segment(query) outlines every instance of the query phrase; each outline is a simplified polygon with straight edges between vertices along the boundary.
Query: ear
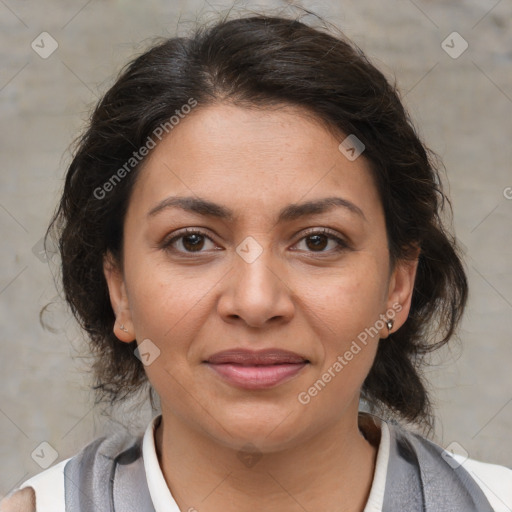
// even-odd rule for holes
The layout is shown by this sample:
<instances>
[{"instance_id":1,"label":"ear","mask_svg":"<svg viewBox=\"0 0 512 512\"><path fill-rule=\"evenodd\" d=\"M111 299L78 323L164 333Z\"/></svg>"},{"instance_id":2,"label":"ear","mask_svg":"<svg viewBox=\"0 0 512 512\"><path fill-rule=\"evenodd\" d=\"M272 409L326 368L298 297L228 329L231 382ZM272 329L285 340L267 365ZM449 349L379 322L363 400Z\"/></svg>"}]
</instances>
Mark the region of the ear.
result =
<instances>
[{"instance_id":1,"label":"ear","mask_svg":"<svg viewBox=\"0 0 512 512\"><path fill-rule=\"evenodd\" d=\"M415 280L421 249L415 245L412 251L411 257L405 260L398 260L391 274L389 283L387 303L388 312L394 312L394 316L388 315L389 318L393 320L393 327L386 334L385 338L394 331L398 330L405 322L409 314L414 287Z\"/></svg>"},{"instance_id":2,"label":"ear","mask_svg":"<svg viewBox=\"0 0 512 512\"><path fill-rule=\"evenodd\" d=\"M123 273L118 264L115 260L112 254L108 251L103 260L103 269L109 292L111 304L116 316L116 320L113 327L113 332L120 341L128 343L134 341L135 337L131 314Z\"/></svg>"}]
</instances>

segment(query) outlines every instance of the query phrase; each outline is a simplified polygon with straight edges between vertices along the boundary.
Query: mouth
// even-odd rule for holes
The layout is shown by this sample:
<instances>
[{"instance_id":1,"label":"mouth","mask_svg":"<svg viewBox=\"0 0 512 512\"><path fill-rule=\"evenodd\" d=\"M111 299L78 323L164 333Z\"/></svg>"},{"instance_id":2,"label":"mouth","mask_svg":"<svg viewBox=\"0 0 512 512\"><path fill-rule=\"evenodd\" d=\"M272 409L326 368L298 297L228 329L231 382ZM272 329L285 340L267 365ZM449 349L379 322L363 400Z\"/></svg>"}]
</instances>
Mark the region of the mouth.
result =
<instances>
[{"instance_id":1,"label":"mouth","mask_svg":"<svg viewBox=\"0 0 512 512\"><path fill-rule=\"evenodd\" d=\"M204 363L213 370L216 375L226 382L240 388L252 390L272 388L289 380L298 374L311 362L299 354L288 351L273 349L254 351L235 349L217 353L207 359Z\"/></svg>"}]
</instances>

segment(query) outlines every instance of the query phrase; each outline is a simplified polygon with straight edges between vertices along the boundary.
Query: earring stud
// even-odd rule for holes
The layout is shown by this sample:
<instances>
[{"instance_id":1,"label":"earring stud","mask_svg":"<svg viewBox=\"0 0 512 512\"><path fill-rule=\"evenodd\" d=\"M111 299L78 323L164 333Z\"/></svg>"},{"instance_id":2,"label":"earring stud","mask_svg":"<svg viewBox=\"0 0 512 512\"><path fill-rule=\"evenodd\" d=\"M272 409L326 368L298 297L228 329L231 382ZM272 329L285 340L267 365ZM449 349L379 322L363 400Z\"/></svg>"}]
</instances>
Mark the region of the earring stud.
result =
<instances>
[{"instance_id":1,"label":"earring stud","mask_svg":"<svg viewBox=\"0 0 512 512\"><path fill-rule=\"evenodd\" d=\"M395 322L391 319L388 319L386 323L388 329L390 332L393 327L394 323Z\"/></svg>"},{"instance_id":2,"label":"earring stud","mask_svg":"<svg viewBox=\"0 0 512 512\"><path fill-rule=\"evenodd\" d=\"M125 324L120 324L120 329L125 332L127 332L127 330L125 326L123 325Z\"/></svg>"}]
</instances>

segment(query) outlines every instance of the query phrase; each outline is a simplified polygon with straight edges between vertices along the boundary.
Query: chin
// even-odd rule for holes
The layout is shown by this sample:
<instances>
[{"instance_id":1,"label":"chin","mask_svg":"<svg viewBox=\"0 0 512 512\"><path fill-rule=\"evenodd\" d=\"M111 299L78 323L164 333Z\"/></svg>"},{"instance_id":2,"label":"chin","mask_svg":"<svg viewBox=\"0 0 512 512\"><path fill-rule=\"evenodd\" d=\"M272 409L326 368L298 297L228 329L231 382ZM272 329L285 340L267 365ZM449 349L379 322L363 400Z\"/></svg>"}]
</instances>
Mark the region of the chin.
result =
<instances>
[{"instance_id":1,"label":"chin","mask_svg":"<svg viewBox=\"0 0 512 512\"><path fill-rule=\"evenodd\" d=\"M297 413L293 414L290 410L281 406L273 405L271 406L252 407L250 411L246 405L241 411L225 415L220 423L224 426L225 430L215 423L215 437L223 444L238 451L247 445L254 445L259 451L268 453L278 451L291 446L298 440L300 429L300 424L297 420Z\"/></svg>"}]
</instances>

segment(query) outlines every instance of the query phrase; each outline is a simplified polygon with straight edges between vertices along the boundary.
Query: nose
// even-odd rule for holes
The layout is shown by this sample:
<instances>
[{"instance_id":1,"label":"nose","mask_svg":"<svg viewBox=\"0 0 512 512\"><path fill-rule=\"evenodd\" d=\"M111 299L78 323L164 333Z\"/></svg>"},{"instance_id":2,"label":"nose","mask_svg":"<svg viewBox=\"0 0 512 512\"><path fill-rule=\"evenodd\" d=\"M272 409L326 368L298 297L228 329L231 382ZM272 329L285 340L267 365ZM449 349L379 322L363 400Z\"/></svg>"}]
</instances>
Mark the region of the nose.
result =
<instances>
[{"instance_id":1,"label":"nose","mask_svg":"<svg viewBox=\"0 0 512 512\"><path fill-rule=\"evenodd\" d=\"M286 276L268 247L253 261L249 262L237 254L234 258L234 267L225 280L221 296L218 302L218 312L225 321L231 323L242 322L251 327L262 328L269 324L285 323L290 321L294 314L295 307L293 299L294 292L286 281Z\"/></svg>"}]
</instances>

